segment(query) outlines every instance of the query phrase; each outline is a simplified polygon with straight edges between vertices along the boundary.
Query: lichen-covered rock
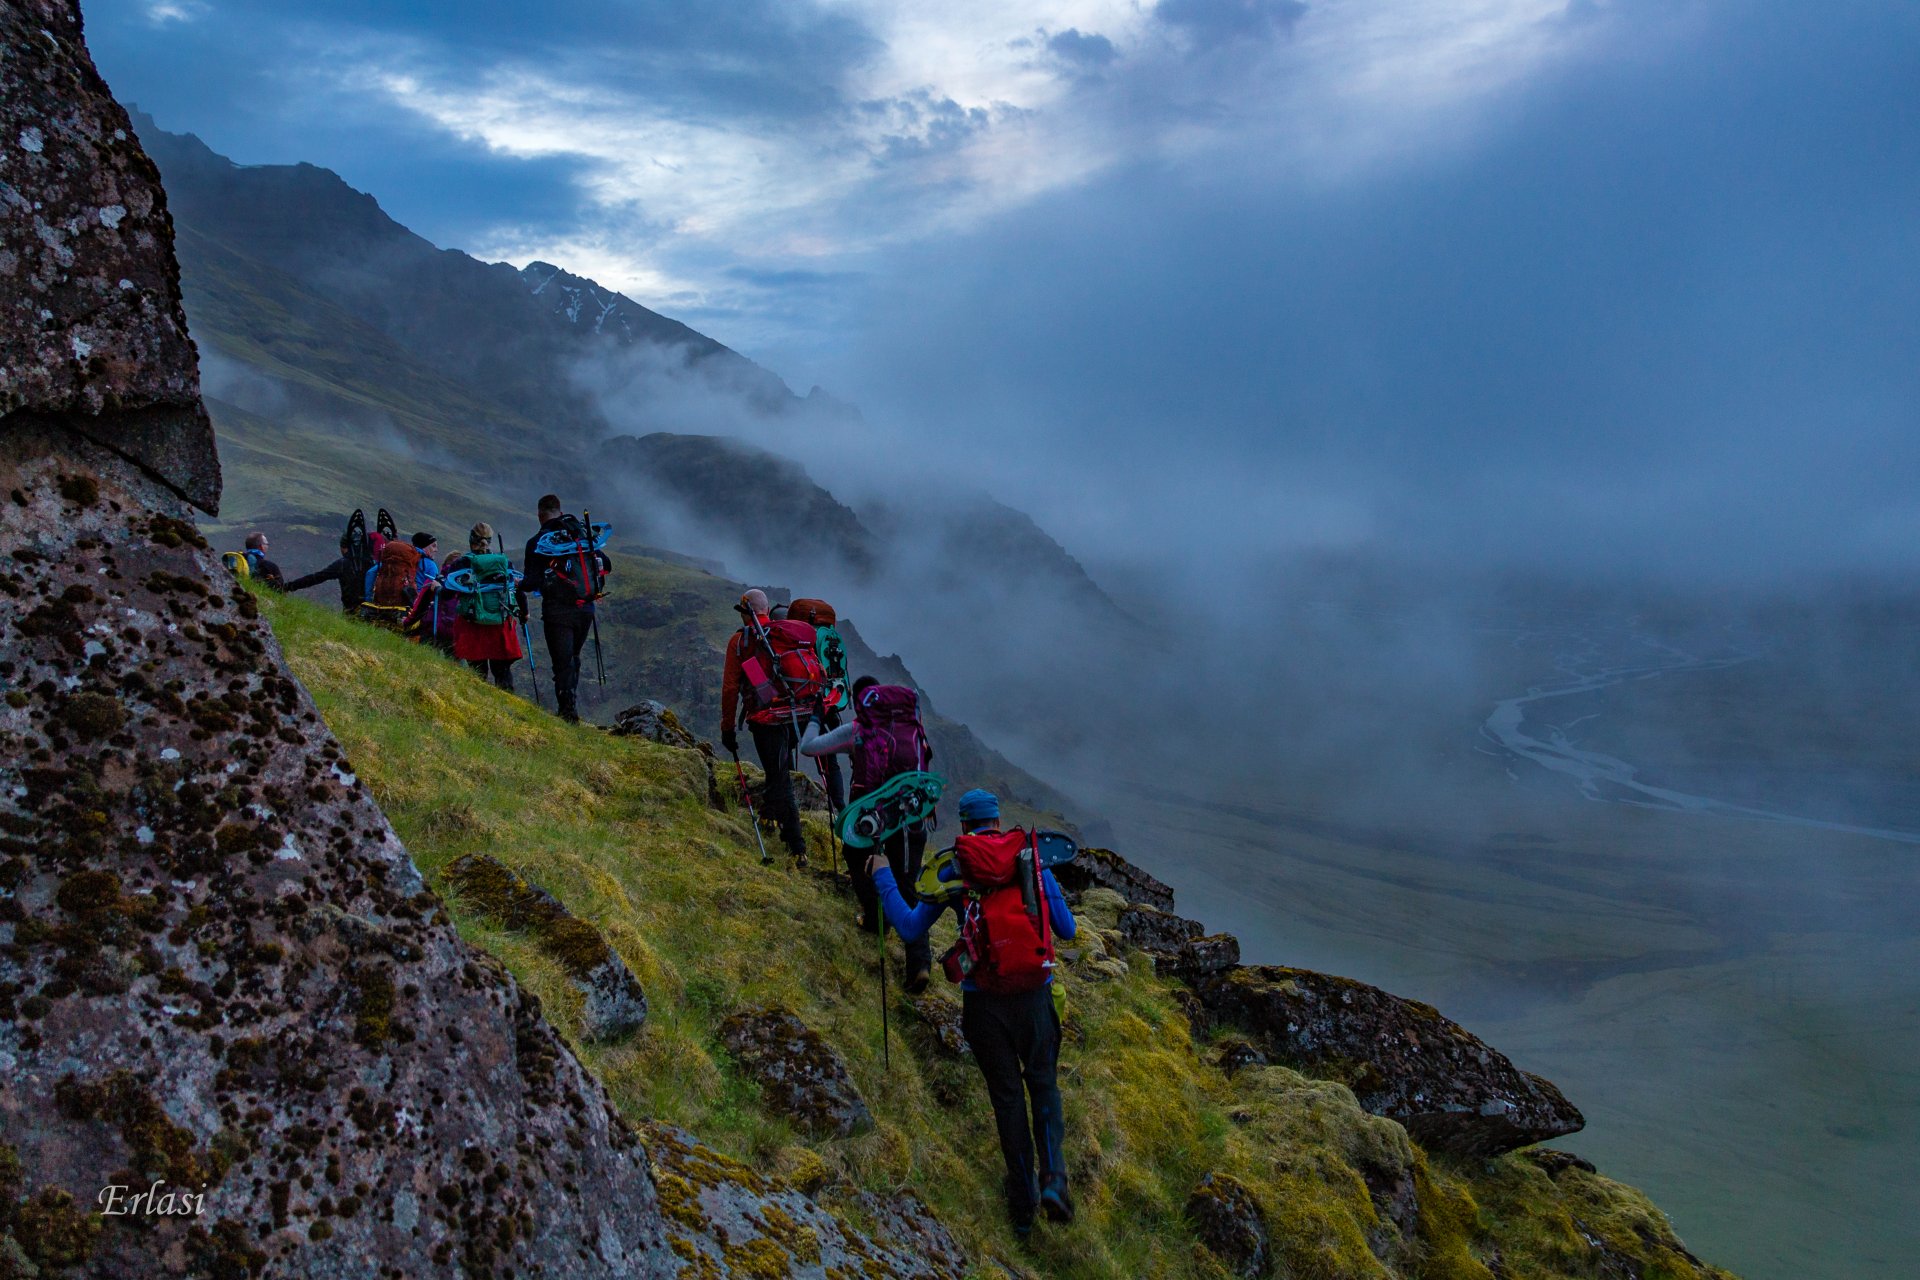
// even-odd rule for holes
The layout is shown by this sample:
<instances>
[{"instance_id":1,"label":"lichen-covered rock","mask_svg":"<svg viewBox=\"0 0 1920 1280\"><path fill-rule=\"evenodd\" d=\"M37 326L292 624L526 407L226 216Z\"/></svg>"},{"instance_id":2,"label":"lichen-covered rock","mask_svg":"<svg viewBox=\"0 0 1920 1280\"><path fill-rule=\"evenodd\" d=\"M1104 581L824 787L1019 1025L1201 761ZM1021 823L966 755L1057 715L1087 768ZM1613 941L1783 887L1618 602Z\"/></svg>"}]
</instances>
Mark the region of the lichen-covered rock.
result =
<instances>
[{"instance_id":1,"label":"lichen-covered rock","mask_svg":"<svg viewBox=\"0 0 1920 1280\"><path fill-rule=\"evenodd\" d=\"M447 865L447 883L477 913L503 927L532 933L545 951L559 962L585 998L582 1019L588 1039L603 1043L618 1042L640 1029L648 1016L648 1003L638 980L597 929L573 915L549 893L488 855L468 854Z\"/></svg>"},{"instance_id":2,"label":"lichen-covered rock","mask_svg":"<svg viewBox=\"0 0 1920 1280\"><path fill-rule=\"evenodd\" d=\"M1348 1085L1365 1110L1399 1121L1419 1142L1433 1150L1484 1157L1577 1131L1585 1120L1549 1081L1516 1068L1506 1057L1431 1007L1353 980L1293 968L1257 967L1231 970L1200 982L1199 997L1217 1017L1239 1024L1276 1061Z\"/></svg>"},{"instance_id":3,"label":"lichen-covered rock","mask_svg":"<svg viewBox=\"0 0 1920 1280\"><path fill-rule=\"evenodd\" d=\"M910 1191L901 1191L887 1197L863 1191L855 1199L873 1226L875 1238L888 1242L925 1264L957 1276L967 1272L966 1256L951 1235L916 1194Z\"/></svg>"},{"instance_id":4,"label":"lichen-covered rock","mask_svg":"<svg viewBox=\"0 0 1920 1280\"><path fill-rule=\"evenodd\" d=\"M695 736L683 726L674 712L664 704L654 700L647 700L619 712L609 732L619 736L637 736L661 744L689 749L698 745Z\"/></svg>"},{"instance_id":5,"label":"lichen-covered rock","mask_svg":"<svg viewBox=\"0 0 1920 1280\"><path fill-rule=\"evenodd\" d=\"M1203 936L1187 942L1171 954L1155 956L1155 972L1194 982L1236 968L1240 962L1240 945L1236 936L1223 933Z\"/></svg>"},{"instance_id":6,"label":"lichen-covered rock","mask_svg":"<svg viewBox=\"0 0 1920 1280\"><path fill-rule=\"evenodd\" d=\"M859 1197L875 1224L872 1240L857 1236L800 1190L699 1144L690 1134L667 1126L648 1125L645 1135L670 1243L687 1276L793 1277L797 1280L825 1280L829 1277L884 1276L912 1280L958 1280L967 1273L966 1261L947 1232L913 1196Z\"/></svg>"},{"instance_id":7,"label":"lichen-covered rock","mask_svg":"<svg viewBox=\"0 0 1920 1280\"><path fill-rule=\"evenodd\" d=\"M819 1136L847 1137L871 1125L872 1118L839 1053L788 1009L770 1006L741 1011L728 1017L719 1029L722 1043L746 1075L760 1086L767 1109L791 1120L804 1131Z\"/></svg>"},{"instance_id":8,"label":"lichen-covered rock","mask_svg":"<svg viewBox=\"0 0 1920 1280\"><path fill-rule=\"evenodd\" d=\"M133 460L205 511L218 508L220 475L212 428L200 400L196 351L187 331L172 247L172 226L156 168L138 145L126 113L103 84L83 43L81 18L74 0L8 0L0 5L0 425L24 420L26 415L66 415L64 425Z\"/></svg>"},{"instance_id":9,"label":"lichen-covered rock","mask_svg":"<svg viewBox=\"0 0 1920 1280\"><path fill-rule=\"evenodd\" d=\"M31 1259L84 1250L91 1274L355 1274L369 1257L412 1277L499 1269L614 1275L666 1274L670 1263L641 1146L510 975L463 944L256 617L252 600L214 568L181 498L126 460L54 424L0 432L1 545L0 676L8 695L0 706L0 1140L16 1151L24 1194L41 1207L15 1240ZM61 1227L63 1197L91 1212L106 1187L151 1184L205 1193L203 1215L104 1217L91 1237Z\"/></svg>"},{"instance_id":10,"label":"lichen-covered rock","mask_svg":"<svg viewBox=\"0 0 1920 1280\"><path fill-rule=\"evenodd\" d=\"M1112 889L1129 903L1142 904L1169 913L1174 909L1174 894L1172 888L1110 849L1083 847L1073 861L1053 869L1063 891L1076 896L1094 888Z\"/></svg>"},{"instance_id":11,"label":"lichen-covered rock","mask_svg":"<svg viewBox=\"0 0 1920 1280\"><path fill-rule=\"evenodd\" d=\"M929 993L910 998L909 1002L918 1017L919 1039L933 1055L953 1061L971 1060L972 1052L964 1033L961 1008L954 1001Z\"/></svg>"},{"instance_id":12,"label":"lichen-covered rock","mask_svg":"<svg viewBox=\"0 0 1920 1280\"><path fill-rule=\"evenodd\" d=\"M1258 1280L1269 1273L1272 1261L1269 1228L1258 1203L1246 1187L1228 1174L1215 1173L1206 1175L1190 1195L1185 1210L1202 1245L1218 1258L1232 1274L1246 1280Z\"/></svg>"},{"instance_id":13,"label":"lichen-covered rock","mask_svg":"<svg viewBox=\"0 0 1920 1280\"><path fill-rule=\"evenodd\" d=\"M1205 931L1203 924L1154 907L1129 904L1118 916L1117 928L1128 945L1155 955L1174 955L1185 944L1202 936Z\"/></svg>"}]
</instances>

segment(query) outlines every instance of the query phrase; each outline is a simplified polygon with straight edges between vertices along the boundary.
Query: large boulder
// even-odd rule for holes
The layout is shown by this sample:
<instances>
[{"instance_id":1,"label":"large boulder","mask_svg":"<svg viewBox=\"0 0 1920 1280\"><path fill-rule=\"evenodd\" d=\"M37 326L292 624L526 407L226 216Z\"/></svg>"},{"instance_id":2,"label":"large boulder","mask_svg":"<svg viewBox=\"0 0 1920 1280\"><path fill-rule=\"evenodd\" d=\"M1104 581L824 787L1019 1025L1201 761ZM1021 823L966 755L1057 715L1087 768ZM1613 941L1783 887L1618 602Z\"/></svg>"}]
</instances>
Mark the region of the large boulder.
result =
<instances>
[{"instance_id":1,"label":"large boulder","mask_svg":"<svg viewBox=\"0 0 1920 1280\"><path fill-rule=\"evenodd\" d=\"M1577 1131L1585 1124L1582 1115L1549 1081L1515 1067L1505 1056L1431 1007L1349 979L1285 967L1249 967L1214 975L1198 984L1200 997L1217 1018L1239 1024L1274 1061L1348 1085L1365 1110L1399 1121L1415 1139L1432 1150L1485 1157Z\"/></svg>"},{"instance_id":2,"label":"large boulder","mask_svg":"<svg viewBox=\"0 0 1920 1280\"><path fill-rule=\"evenodd\" d=\"M100 78L83 43L80 13L73 0L7 0L0 4L0 274L0 421L14 422L17 415L60 415L64 427L135 461L177 493L208 512L217 509L221 478L212 427L200 399L196 349L188 334L172 247L172 226L157 170L135 139L128 118Z\"/></svg>"},{"instance_id":3,"label":"large boulder","mask_svg":"<svg viewBox=\"0 0 1920 1280\"><path fill-rule=\"evenodd\" d=\"M689 749L697 747L697 741L693 734L682 725L675 712L658 700L646 700L620 711L608 731L617 736L638 736L657 743Z\"/></svg>"},{"instance_id":4,"label":"large boulder","mask_svg":"<svg viewBox=\"0 0 1920 1280\"><path fill-rule=\"evenodd\" d=\"M789 1009L767 1006L743 1010L728 1017L720 1027L721 1041L744 1073L760 1087L766 1107L814 1136L848 1137L871 1126L872 1118L839 1053Z\"/></svg>"},{"instance_id":5,"label":"large boulder","mask_svg":"<svg viewBox=\"0 0 1920 1280\"><path fill-rule=\"evenodd\" d=\"M548 892L489 855L471 853L453 861L446 869L447 883L475 913L503 927L531 933L544 951L559 963L584 998L582 1021L588 1039L602 1043L618 1042L641 1028L648 1015L648 1003L637 978L596 928L575 916Z\"/></svg>"}]
</instances>

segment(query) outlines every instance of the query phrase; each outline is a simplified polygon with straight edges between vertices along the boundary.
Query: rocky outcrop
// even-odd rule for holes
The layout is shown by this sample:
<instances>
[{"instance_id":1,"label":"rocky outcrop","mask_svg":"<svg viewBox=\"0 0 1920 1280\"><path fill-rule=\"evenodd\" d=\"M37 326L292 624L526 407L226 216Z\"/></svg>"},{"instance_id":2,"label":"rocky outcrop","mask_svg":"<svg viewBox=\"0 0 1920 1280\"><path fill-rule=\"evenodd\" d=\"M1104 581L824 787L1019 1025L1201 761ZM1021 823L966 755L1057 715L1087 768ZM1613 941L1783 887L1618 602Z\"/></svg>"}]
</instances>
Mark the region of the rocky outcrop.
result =
<instances>
[{"instance_id":1,"label":"rocky outcrop","mask_svg":"<svg viewBox=\"0 0 1920 1280\"><path fill-rule=\"evenodd\" d=\"M85 49L77 5L68 0L9 0L0 6L0 247L0 420L12 424L19 415L60 415L62 426L131 459L203 510L218 508L220 475L212 428L200 400L196 351L187 331L172 248L172 227L157 171L134 138L126 113L112 98Z\"/></svg>"},{"instance_id":2,"label":"rocky outcrop","mask_svg":"<svg viewBox=\"0 0 1920 1280\"><path fill-rule=\"evenodd\" d=\"M1185 1211L1201 1244L1218 1258L1228 1271L1242 1280L1258 1280L1271 1271L1272 1257L1269 1229L1257 1201L1244 1185L1229 1175L1215 1173L1204 1177L1188 1198Z\"/></svg>"},{"instance_id":3,"label":"rocky outcrop","mask_svg":"<svg viewBox=\"0 0 1920 1280\"><path fill-rule=\"evenodd\" d=\"M744 1010L727 1018L720 1027L721 1041L745 1075L761 1087L763 1103L770 1112L787 1117L802 1130L817 1136L847 1137L872 1125L872 1118L839 1053L791 1011L777 1006Z\"/></svg>"},{"instance_id":4,"label":"rocky outcrop","mask_svg":"<svg viewBox=\"0 0 1920 1280\"><path fill-rule=\"evenodd\" d=\"M1199 996L1216 1017L1239 1024L1269 1056L1309 1074L1346 1083L1366 1110L1399 1121L1416 1140L1431 1150L1485 1157L1579 1130L1585 1120L1552 1083L1517 1068L1503 1055L1431 1007L1352 980L1293 968L1254 967L1233 970L1199 983Z\"/></svg>"},{"instance_id":5,"label":"rocky outcrop","mask_svg":"<svg viewBox=\"0 0 1920 1280\"><path fill-rule=\"evenodd\" d=\"M1107 888L1117 893L1129 903L1142 904L1169 913L1174 908L1174 894L1172 888L1110 849L1082 847L1073 861L1053 870L1063 890L1072 895L1079 895L1096 888Z\"/></svg>"},{"instance_id":6,"label":"rocky outcrop","mask_svg":"<svg viewBox=\"0 0 1920 1280\"><path fill-rule=\"evenodd\" d=\"M557 960L584 998L582 1021L588 1038L599 1043L618 1042L640 1029L648 1016L648 1003L638 980L597 929L574 916L552 895L488 855L470 854L455 860L446 869L447 883L480 916L504 928L533 933L542 950Z\"/></svg>"},{"instance_id":7,"label":"rocky outcrop","mask_svg":"<svg viewBox=\"0 0 1920 1280\"><path fill-rule=\"evenodd\" d=\"M609 731L617 736L638 736L657 743L693 750L698 745L695 736L682 725L674 712L664 704L654 700L647 700L619 712Z\"/></svg>"},{"instance_id":8,"label":"rocky outcrop","mask_svg":"<svg viewBox=\"0 0 1920 1280\"><path fill-rule=\"evenodd\" d=\"M665 1126L648 1126L645 1134L672 1250L683 1267L680 1276L803 1277L913 1277L919 1280L957 1280L968 1273L965 1257L942 1226L911 1193L886 1198L863 1192L856 1200L873 1226L871 1239L851 1232L799 1188L783 1180L765 1177L750 1167L703 1146L685 1132Z\"/></svg>"},{"instance_id":9,"label":"rocky outcrop","mask_svg":"<svg viewBox=\"0 0 1920 1280\"><path fill-rule=\"evenodd\" d=\"M1196 981L1237 966L1240 960L1239 939L1229 934L1204 935L1204 925L1154 907L1130 904L1118 915L1117 929L1125 944L1144 951L1153 957L1156 973Z\"/></svg>"}]
</instances>

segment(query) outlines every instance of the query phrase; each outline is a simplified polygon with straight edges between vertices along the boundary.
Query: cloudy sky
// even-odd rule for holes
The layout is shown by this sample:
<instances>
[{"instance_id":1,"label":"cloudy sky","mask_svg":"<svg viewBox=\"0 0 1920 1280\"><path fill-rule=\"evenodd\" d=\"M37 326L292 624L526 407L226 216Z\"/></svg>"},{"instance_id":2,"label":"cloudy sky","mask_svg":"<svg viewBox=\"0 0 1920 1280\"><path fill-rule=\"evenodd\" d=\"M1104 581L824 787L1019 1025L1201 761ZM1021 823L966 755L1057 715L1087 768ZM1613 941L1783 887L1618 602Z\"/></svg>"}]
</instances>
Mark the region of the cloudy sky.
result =
<instances>
[{"instance_id":1,"label":"cloudy sky","mask_svg":"<svg viewBox=\"0 0 1920 1280\"><path fill-rule=\"evenodd\" d=\"M1377 543L1438 548L1465 561L1506 557L1757 576L1803 568L1920 567L1920 6L1898 0L1817 5L1691 0L988 0L963 5L791 0L720 5L619 0L306 0L94 0L85 6L95 55L119 95L242 162L306 160L332 167L426 237L491 259L552 259L710 332L804 387L817 381L863 405L870 420L1031 505L1072 540L1116 553L1183 557L1207 542L1260 549Z\"/></svg>"}]
</instances>

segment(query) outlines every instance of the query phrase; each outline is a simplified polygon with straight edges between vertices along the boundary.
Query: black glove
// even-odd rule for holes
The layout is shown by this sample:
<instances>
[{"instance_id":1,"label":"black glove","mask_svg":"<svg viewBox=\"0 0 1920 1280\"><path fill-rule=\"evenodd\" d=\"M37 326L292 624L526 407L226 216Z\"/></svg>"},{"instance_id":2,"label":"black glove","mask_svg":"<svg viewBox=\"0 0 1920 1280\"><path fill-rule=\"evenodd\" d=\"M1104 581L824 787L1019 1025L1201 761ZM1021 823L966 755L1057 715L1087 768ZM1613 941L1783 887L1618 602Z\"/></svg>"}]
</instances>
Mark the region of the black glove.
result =
<instances>
[{"instance_id":1,"label":"black glove","mask_svg":"<svg viewBox=\"0 0 1920 1280\"><path fill-rule=\"evenodd\" d=\"M735 729L730 726L723 729L721 735L721 742L724 749L731 755L738 755L738 738Z\"/></svg>"}]
</instances>

